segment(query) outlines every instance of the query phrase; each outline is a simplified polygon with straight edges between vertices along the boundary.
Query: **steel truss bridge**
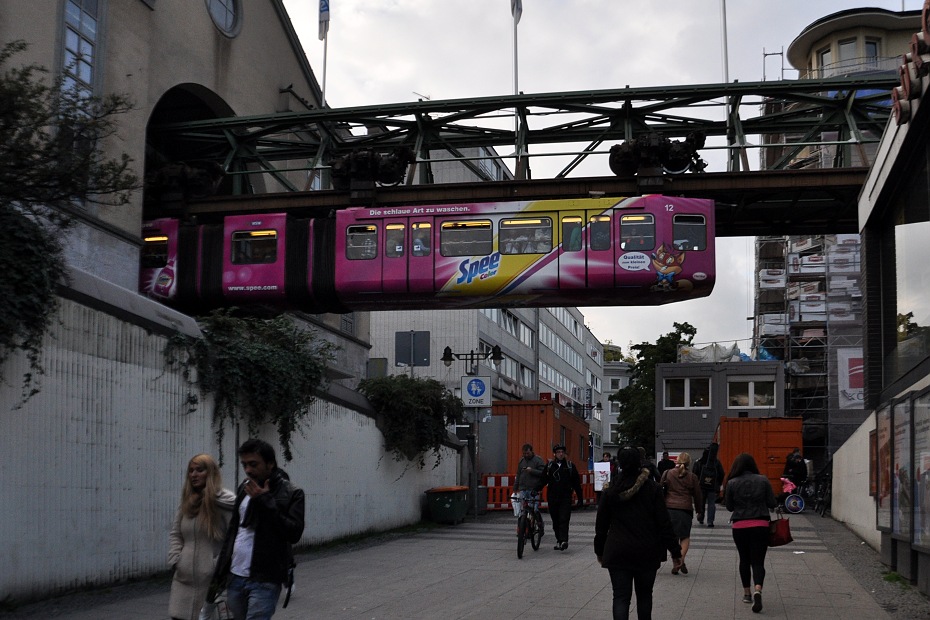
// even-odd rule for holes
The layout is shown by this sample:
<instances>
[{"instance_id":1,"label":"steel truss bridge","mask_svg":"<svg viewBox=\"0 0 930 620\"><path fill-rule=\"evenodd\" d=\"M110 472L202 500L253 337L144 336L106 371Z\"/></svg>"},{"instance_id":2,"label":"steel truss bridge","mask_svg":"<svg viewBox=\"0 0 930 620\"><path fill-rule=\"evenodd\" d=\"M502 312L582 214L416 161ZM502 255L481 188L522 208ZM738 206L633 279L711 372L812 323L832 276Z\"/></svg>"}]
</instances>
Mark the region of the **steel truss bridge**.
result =
<instances>
[{"instance_id":1,"label":"steel truss bridge","mask_svg":"<svg viewBox=\"0 0 930 620\"><path fill-rule=\"evenodd\" d=\"M858 232L856 203L873 153L891 115L889 91L900 83L897 74L887 72L826 79L634 88L418 102L316 110L303 100L306 111L162 124L149 128L150 144L172 144L172 151L185 153L187 160L219 164L232 180L232 195L185 201L184 214L200 216L237 211L291 211L303 213L362 205L432 204L481 201L669 193L717 200L717 236ZM607 156L611 145L655 135L671 141L683 140L697 131L707 136L707 146L698 152L705 157L716 151L725 155L727 171L677 174L641 168L635 176L572 177L585 160ZM392 186L355 182L349 190L304 191L292 179L327 172L337 159L364 151L385 154L409 148L415 156L404 182ZM435 165L452 161L465 166L482 182L433 184ZM288 192L248 195L249 176L269 175ZM511 160L514 179L494 180L480 162L490 157ZM552 178L532 178L533 167L541 158L558 157L567 162ZM751 170L750 153L754 162L764 170ZM420 180L412 184L415 168Z\"/></svg>"}]
</instances>

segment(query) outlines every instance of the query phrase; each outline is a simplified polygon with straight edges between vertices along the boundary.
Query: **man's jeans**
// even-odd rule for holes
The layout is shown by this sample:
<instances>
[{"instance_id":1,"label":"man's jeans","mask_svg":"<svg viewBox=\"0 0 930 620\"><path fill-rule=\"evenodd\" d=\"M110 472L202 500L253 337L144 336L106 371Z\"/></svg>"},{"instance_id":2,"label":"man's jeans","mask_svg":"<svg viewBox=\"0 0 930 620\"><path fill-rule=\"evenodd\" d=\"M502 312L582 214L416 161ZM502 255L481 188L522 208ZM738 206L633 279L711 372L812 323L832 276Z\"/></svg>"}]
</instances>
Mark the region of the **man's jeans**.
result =
<instances>
[{"instance_id":1,"label":"man's jeans","mask_svg":"<svg viewBox=\"0 0 930 620\"><path fill-rule=\"evenodd\" d=\"M704 494L704 499L706 512L707 525L713 525L715 517L717 493L713 491L702 491Z\"/></svg>"},{"instance_id":2,"label":"man's jeans","mask_svg":"<svg viewBox=\"0 0 930 620\"><path fill-rule=\"evenodd\" d=\"M269 620L274 614L282 588L281 584L254 581L250 579L230 574L227 590L227 604L235 620Z\"/></svg>"}]
</instances>

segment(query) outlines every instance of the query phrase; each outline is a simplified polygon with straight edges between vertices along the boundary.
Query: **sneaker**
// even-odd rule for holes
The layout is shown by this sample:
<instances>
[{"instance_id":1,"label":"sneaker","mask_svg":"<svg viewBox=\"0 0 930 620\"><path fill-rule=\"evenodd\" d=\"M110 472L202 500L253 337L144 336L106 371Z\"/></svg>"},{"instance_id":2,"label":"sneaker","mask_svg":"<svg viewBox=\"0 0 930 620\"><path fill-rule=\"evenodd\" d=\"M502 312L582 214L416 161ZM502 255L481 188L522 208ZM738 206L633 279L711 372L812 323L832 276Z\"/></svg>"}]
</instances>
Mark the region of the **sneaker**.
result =
<instances>
[{"instance_id":1,"label":"sneaker","mask_svg":"<svg viewBox=\"0 0 930 620\"><path fill-rule=\"evenodd\" d=\"M752 604L753 602L753 598L751 594L745 594L742 599L742 602L748 604Z\"/></svg>"},{"instance_id":2,"label":"sneaker","mask_svg":"<svg viewBox=\"0 0 930 620\"><path fill-rule=\"evenodd\" d=\"M713 523L708 523L707 526L709 528L713 528L715 527Z\"/></svg>"},{"instance_id":3,"label":"sneaker","mask_svg":"<svg viewBox=\"0 0 930 620\"><path fill-rule=\"evenodd\" d=\"M555 550L561 550L563 549L562 544L561 542L557 541L553 548Z\"/></svg>"},{"instance_id":4,"label":"sneaker","mask_svg":"<svg viewBox=\"0 0 930 620\"><path fill-rule=\"evenodd\" d=\"M561 544L561 550L565 551L568 547L568 543L567 541L563 541Z\"/></svg>"},{"instance_id":5,"label":"sneaker","mask_svg":"<svg viewBox=\"0 0 930 620\"><path fill-rule=\"evenodd\" d=\"M759 613L763 607L762 602L762 597L761 592L757 591L753 595L753 603L751 608L754 613Z\"/></svg>"},{"instance_id":6,"label":"sneaker","mask_svg":"<svg viewBox=\"0 0 930 620\"><path fill-rule=\"evenodd\" d=\"M703 525L704 523L704 522L703 518L699 517L697 520L699 524Z\"/></svg>"},{"instance_id":7,"label":"sneaker","mask_svg":"<svg viewBox=\"0 0 930 620\"><path fill-rule=\"evenodd\" d=\"M688 569L685 563L682 563L681 567L680 568L680 572L683 574L688 574Z\"/></svg>"}]
</instances>

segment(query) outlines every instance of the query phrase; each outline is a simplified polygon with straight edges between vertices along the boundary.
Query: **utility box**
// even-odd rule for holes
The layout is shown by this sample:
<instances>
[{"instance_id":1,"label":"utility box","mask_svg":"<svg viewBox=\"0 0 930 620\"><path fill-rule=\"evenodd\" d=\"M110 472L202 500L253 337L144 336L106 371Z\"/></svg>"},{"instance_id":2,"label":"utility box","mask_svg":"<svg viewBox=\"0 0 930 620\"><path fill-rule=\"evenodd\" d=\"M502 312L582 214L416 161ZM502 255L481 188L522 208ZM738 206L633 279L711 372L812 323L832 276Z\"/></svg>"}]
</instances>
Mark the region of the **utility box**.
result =
<instances>
[{"instance_id":1,"label":"utility box","mask_svg":"<svg viewBox=\"0 0 930 620\"><path fill-rule=\"evenodd\" d=\"M746 452L753 456L759 468L761 474L768 478L776 495L780 493L782 488L780 479L783 474L787 456L794 448L802 446L802 419L778 417L766 418L738 418L720 417L718 457L728 474L736 455Z\"/></svg>"}]
</instances>

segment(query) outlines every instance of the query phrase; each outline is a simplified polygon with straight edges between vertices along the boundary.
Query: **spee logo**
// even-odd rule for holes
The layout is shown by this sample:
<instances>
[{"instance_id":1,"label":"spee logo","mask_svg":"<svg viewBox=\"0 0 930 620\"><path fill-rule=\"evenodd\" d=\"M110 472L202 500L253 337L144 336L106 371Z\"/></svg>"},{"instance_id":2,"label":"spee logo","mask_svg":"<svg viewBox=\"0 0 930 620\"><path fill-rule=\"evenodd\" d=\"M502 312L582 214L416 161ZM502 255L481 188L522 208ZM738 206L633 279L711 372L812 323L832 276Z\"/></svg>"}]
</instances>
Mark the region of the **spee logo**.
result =
<instances>
[{"instance_id":1,"label":"spee logo","mask_svg":"<svg viewBox=\"0 0 930 620\"><path fill-rule=\"evenodd\" d=\"M475 278L482 280L496 275L498 269L500 265L501 254L498 251L491 255L483 257L479 260L474 261L467 259L461 262L458 267L460 275L455 284L470 284Z\"/></svg>"}]
</instances>

